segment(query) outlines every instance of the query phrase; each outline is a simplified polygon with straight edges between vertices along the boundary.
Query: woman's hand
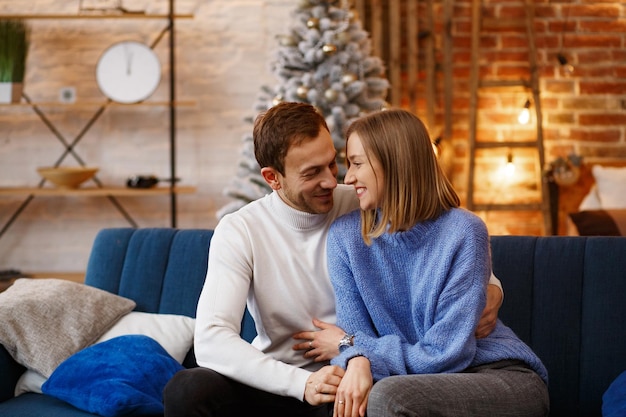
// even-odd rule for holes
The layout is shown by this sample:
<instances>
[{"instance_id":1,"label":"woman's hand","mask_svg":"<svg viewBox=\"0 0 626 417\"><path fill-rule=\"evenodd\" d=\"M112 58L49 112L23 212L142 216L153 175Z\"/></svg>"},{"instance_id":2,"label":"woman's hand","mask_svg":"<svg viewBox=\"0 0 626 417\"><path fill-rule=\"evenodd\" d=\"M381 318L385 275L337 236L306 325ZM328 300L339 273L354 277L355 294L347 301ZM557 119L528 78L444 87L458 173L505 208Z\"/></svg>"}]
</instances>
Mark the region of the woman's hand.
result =
<instances>
[{"instance_id":1,"label":"woman's hand","mask_svg":"<svg viewBox=\"0 0 626 417\"><path fill-rule=\"evenodd\" d=\"M349 360L346 372L339 385L336 396L334 406L333 417L363 417L366 411L369 394L373 385L373 379L369 360L362 356L358 356Z\"/></svg>"},{"instance_id":2,"label":"woman's hand","mask_svg":"<svg viewBox=\"0 0 626 417\"><path fill-rule=\"evenodd\" d=\"M338 347L339 341L346 334L343 330L335 325L317 319L313 319L312 324L320 330L314 331L302 331L293 335L293 339L304 341L293 345L293 349L304 351L303 357L307 358L314 358L314 362L328 361L339 354Z\"/></svg>"}]
</instances>

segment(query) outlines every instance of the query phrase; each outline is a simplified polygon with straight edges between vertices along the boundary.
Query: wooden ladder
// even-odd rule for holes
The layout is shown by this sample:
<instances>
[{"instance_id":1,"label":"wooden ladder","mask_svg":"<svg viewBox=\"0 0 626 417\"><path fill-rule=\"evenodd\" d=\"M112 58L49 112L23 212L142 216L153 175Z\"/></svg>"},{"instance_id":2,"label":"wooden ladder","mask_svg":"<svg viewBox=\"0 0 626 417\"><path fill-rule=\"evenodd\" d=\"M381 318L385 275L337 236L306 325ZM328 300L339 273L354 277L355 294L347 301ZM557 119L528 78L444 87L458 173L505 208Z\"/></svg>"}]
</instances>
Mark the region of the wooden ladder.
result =
<instances>
[{"instance_id":1,"label":"wooden ladder","mask_svg":"<svg viewBox=\"0 0 626 417\"><path fill-rule=\"evenodd\" d=\"M542 119L537 62L536 51L534 21L534 0L524 0L526 15L524 20L482 18L482 0L473 0L472 5L470 95L469 124L469 160L467 198L467 209L474 211L506 210L517 211L541 211L544 221L545 235L554 234L551 215L549 186L543 172L545 161L544 153ZM535 148L538 156L537 183L541 190L541 203L502 204L498 203L480 204L475 203L475 196L476 152L480 149L493 149L496 148L508 148L509 150L517 148ZM478 94L481 88L512 87L517 88L521 87L532 92L533 106L535 112L536 132L535 141L477 141ZM480 52L480 35L488 28L511 28L514 27L525 28L528 45L529 78L518 80L481 80L479 64Z\"/></svg>"}]
</instances>

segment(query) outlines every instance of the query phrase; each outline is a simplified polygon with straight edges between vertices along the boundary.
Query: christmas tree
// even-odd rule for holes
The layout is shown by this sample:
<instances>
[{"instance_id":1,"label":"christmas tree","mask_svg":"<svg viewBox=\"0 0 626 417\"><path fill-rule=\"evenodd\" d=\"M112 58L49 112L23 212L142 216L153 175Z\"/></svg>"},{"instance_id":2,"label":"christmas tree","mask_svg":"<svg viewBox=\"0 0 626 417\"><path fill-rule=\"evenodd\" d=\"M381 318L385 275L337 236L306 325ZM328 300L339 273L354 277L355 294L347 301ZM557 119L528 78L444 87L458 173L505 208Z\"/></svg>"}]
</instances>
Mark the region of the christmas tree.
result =
<instances>
[{"instance_id":1,"label":"christmas tree","mask_svg":"<svg viewBox=\"0 0 626 417\"><path fill-rule=\"evenodd\" d=\"M287 33L277 36L278 44L275 59L271 64L271 70L280 82L273 88L263 86L253 109L258 114L283 101L307 102L316 107L325 117L338 153L341 181L345 172L344 132L350 122L366 113L383 109L386 105L385 99L389 85L384 77L384 66L380 59L371 55L369 34L364 31L355 11L350 9L347 1L301 0L292 14L293 22ZM219 209L217 214L219 218L272 191L260 175L260 168L254 156L252 132L244 136L237 174L223 192L236 200Z\"/></svg>"}]
</instances>

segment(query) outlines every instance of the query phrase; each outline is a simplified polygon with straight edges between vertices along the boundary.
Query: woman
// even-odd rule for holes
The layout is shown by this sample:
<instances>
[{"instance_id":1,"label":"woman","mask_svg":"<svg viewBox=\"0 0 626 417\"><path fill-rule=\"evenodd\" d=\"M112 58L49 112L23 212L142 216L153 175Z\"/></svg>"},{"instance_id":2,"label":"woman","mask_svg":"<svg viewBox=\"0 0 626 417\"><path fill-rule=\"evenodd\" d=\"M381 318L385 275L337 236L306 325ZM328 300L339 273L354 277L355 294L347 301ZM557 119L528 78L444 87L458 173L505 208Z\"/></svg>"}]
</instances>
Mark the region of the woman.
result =
<instances>
[{"instance_id":1,"label":"woman","mask_svg":"<svg viewBox=\"0 0 626 417\"><path fill-rule=\"evenodd\" d=\"M367 412L371 417L436 415L441 416L539 416L548 414L547 371L537 356L501 321L487 338L476 339L474 331L485 303L485 291L491 268L489 237L485 224L475 215L459 207L459 198L438 164L426 128L416 116L404 110L388 110L366 116L354 122L347 131L348 170L344 181L354 186L361 209L338 218L329 231L327 251L329 270L336 296L338 325L351 336L332 363L347 369L338 389L334 410L335 416L362 416Z\"/></svg>"}]
</instances>

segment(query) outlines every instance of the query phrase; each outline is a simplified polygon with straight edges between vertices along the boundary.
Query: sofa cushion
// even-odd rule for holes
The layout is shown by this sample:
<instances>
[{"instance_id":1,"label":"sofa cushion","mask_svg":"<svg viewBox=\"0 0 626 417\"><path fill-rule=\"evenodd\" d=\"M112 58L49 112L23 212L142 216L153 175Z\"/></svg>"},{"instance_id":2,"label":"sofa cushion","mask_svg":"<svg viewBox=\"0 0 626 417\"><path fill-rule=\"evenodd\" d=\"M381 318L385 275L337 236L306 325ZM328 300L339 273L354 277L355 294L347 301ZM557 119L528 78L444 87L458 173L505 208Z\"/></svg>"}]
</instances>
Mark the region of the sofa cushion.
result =
<instances>
[{"instance_id":1,"label":"sofa cushion","mask_svg":"<svg viewBox=\"0 0 626 417\"><path fill-rule=\"evenodd\" d=\"M0 342L17 362L48 377L63 360L81 349L92 344L121 317L131 311L135 305L134 301L102 290L77 283L58 279L39 279L21 278L0 295L0 315L3 319L0 325Z\"/></svg>"},{"instance_id":2,"label":"sofa cushion","mask_svg":"<svg viewBox=\"0 0 626 417\"><path fill-rule=\"evenodd\" d=\"M626 371L624 371L614 380L603 395L602 413L604 417L622 417L626 415Z\"/></svg>"},{"instance_id":3,"label":"sofa cushion","mask_svg":"<svg viewBox=\"0 0 626 417\"><path fill-rule=\"evenodd\" d=\"M593 165L592 171L598 191L598 195L603 209L617 209L626 208L626 167L607 167L599 165Z\"/></svg>"},{"instance_id":4,"label":"sofa cushion","mask_svg":"<svg viewBox=\"0 0 626 417\"><path fill-rule=\"evenodd\" d=\"M18 396L28 392L42 393L41 386L46 382L47 378L35 371L28 368L20 377L17 382L14 391L16 396Z\"/></svg>"},{"instance_id":5,"label":"sofa cushion","mask_svg":"<svg viewBox=\"0 0 626 417\"><path fill-rule=\"evenodd\" d=\"M608 210L589 210L570 213L570 217L574 223L580 236L626 236L626 209L618 210L606 209Z\"/></svg>"},{"instance_id":6,"label":"sofa cushion","mask_svg":"<svg viewBox=\"0 0 626 417\"><path fill-rule=\"evenodd\" d=\"M182 364L193 343L194 329L195 319L187 316L170 314L159 314L139 312L133 311L124 316L97 340L96 343L103 342L119 336L134 334L138 334L148 336L155 340L178 362Z\"/></svg>"},{"instance_id":7,"label":"sofa cushion","mask_svg":"<svg viewBox=\"0 0 626 417\"><path fill-rule=\"evenodd\" d=\"M107 417L113 417L126 415L163 414L162 391L165 385L174 374L184 368L173 358L152 338L141 335L128 335L118 337L86 348L68 358L56 369L42 387L43 393L65 401L80 409Z\"/></svg>"},{"instance_id":8,"label":"sofa cushion","mask_svg":"<svg viewBox=\"0 0 626 417\"><path fill-rule=\"evenodd\" d=\"M26 393L19 396L0 403L0 416L15 417L95 417L94 414L81 410L66 402L50 396L36 393Z\"/></svg>"}]
</instances>

